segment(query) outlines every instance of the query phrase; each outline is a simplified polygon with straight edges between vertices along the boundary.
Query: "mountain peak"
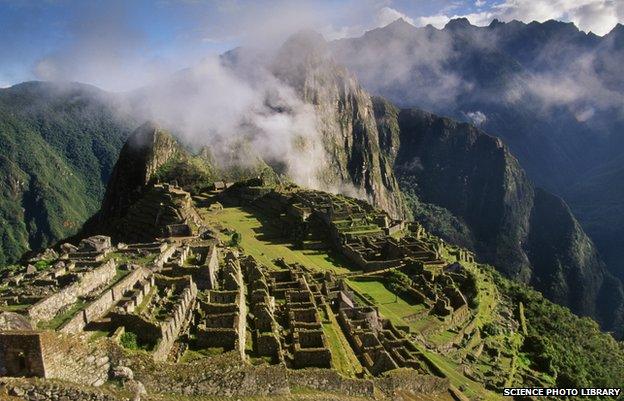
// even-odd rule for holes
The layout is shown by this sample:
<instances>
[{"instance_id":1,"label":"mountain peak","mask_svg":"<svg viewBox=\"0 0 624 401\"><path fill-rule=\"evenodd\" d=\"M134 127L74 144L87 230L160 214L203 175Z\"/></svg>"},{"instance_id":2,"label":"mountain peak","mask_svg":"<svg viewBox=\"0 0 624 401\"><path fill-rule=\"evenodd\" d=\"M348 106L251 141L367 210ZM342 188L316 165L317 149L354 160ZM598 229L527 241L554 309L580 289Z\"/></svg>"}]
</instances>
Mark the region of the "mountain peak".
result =
<instances>
[{"instance_id":1,"label":"mountain peak","mask_svg":"<svg viewBox=\"0 0 624 401\"><path fill-rule=\"evenodd\" d=\"M391 23L380 29L385 32L389 32L396 35L404 35L412 32L418 28L408 22L402 18L398 18Z\"/></svg>"},{"instance_id":2,"label":"mountain peak","mask_svg":"<svg viewBox=\"0 0 624 401\"><path fill-rule=\"evenodd\" d=\"M273 63L272 69L275 75L297 88L301 86L305 80L304 77L312 70L318 68L325 68L334 64L332 60L329 48L327 43L323 36L317 32L310 30L303 30L289 37L282 45Z\"/></svg>"},{"instance_id":3,"label":"mountain peak","mask_svg":"<svg viewBox=\"0 0 624 401\"><path fill-rule=\"evenodd\" d=\"M128 144L134 147L144 147L154 142L154 138L156 133L160 128L156 122L149 120L143 124L136 129L129 137L127 141Z\"/></svg>"},{"instance_id":4,"label":"mountain peak","mask_svg":"<svg viewBox=\"0 0 624 401\"><path fill-rule=\"evenodd\" d=\"M489 25L489 27L495 27L500 25L504 25L504 22L503 22L496 18L494 18Z\"/></svg>"},{"instance_id":5,"label":"mountain peak","mask_svg":"<svg viewBox=\"0 0 624 401\"><path fill-rule=\"evenodd\" d=\"M386 28L391 27L405 27L414 28L414 25L413 25L406 21L403 17L400 17L398 18L386 26Z\"/></svg>"},{"instance_id":6,"label":"mountain peak","mask_svg":"<svg viewBox=\"0 0 624 401\"><path fill-rule=\"evenodd\" d=\"M307 30L302 30L292 35L286 40L282 46L282 50L283 49L297 48L301 50L311 50L309 51L325 48L327 43L323 35L314 30L306 29Z\"/></svg>"},{"instance_id":7,"label":"mountain peak","mask_svg":"<svg viewBox=\"0 0 624 401\"><path fill-rule=\"evenodd\" d=\"M606 36L617 36L624 35L624 25L618 22Z\"/></svg>"},{"instance_id":8,"label":"mountain peak","mask_svg":"<svg viewBox=\"0 0 624 401\"><path fill-rule=\"evenodd\" d=\"M324 60L329 57L329 50L325 38L318 32L311 30L302 30L292 35L282 44L277 57L277 62L281 64L297 64L302 61L306 62L313 61Z\"/></svg>"},{"instance_id":9,"label":"mountain peak","mask_svg":"<svg viewBox=\"0 0 624 401\"><path fill-rule=\"evenodd\" d=\"M181 151L181 147L173 136L161 128L154 121L147 121L133 132L128 138L122 149L109 181L100 213L100 220L122 215L133 202L137 199L138 195L148 183L153 174L163 165Z\"/></svg>"},{"instance_id":10,"label":"mountain peak","mask_svg":"<svg viewBox=\"0 0 624 401\"><path fill-rule=\"evenodd\" d=\"M463 29L468 28L472 26L469 20L465 17L464 17L452 19L445 25L444 29Z\"/></svg>"},{"instance_id":11,"label":"mountain peak","mask_svg":"<svg viewBox=\"0 0 624 401\"><path fill-rule=\"evenodd\" d=\"M534 21L528 25L535 25L539 26L544 30L552 34L556 33L564 35L572 35L581 31L577 27L573 22L565 22L551 19L541 23Z\"/></svg>"}]
</instances>

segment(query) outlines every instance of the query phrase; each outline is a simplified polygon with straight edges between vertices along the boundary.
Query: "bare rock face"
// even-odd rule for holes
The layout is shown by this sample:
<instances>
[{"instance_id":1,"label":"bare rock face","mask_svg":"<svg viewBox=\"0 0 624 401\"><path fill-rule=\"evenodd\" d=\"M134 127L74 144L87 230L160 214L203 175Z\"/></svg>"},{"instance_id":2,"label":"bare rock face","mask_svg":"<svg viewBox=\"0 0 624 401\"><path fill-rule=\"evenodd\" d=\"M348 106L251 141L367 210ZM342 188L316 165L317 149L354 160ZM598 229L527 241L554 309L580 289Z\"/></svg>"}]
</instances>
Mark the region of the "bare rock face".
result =
<instances>
[{"instance_id":1,"label":"bare rock face","mask_svg":"<svg viewBox=\"0 0 624 401\"><path fill-rule=\"evenodd\" d=\"M131 392L133 395L132 401L140 401L142 396L147 394L147 392L143 384L139 381L134 380L132 379L133 380L129 380L124 384L124 388Z\"/></svg>"},{"instance_id":2,"label":"bare rock face","mask_svg":"<svg viewBox=\"0 0 624 401\"><path fill-rule=\"evenodd\" d=\"M112 369L112 376L115 378L125 380L130 380L134 379L134 374L132 370L128 367L124 366L117 366Z\"/></svg>"},{"instance_id":3,"label":"bare rock face","mask_svg":"<svg viewBox=\"0 0 624 401\"><path fill-rule=\"evenodd\" d=\"M34 263L35 262L42 260L53 260L57 259L59 255L57 253L54 249L50 248L46 248L48 249L45 249L34 257L29 260Z\"/></svg>"},{"instance_id":4,"label":"bare rock face","mask_svg":"<svg viewBox=\"0 0 624 401\"><path fill-rule=\"evenodd\" d=\"M330 190L367 198L372 203L396 217L406 216L406 209L392 170L392 155L383 151L380 146L380 138L373 112L373 106L370 95L361 88L354 76L345 69L334 62L328 51L327 44L321 35L313 32L303 32L291 37L282 47L273 65L273 70L276 76L294 88L304 101L313 105L317 115L318 126L329 161L328 165L322 175L323 184Z\"/></svg>"},{"instance_id":5,"label":"bare rock face","mask_svg":"<svg viewBox=\"0 0 624 401\"><path fill-rule=\"evenodd\" d=\"M101 235L97 235L81 240L79 244L79 250L85 252L101 252L107 249L111 248L111 238L107 236Z\"/></svg>"},{"instance_id":6,"label":"bare rock face","mask_svg":"<svg viewBox=\"0 0 624 401\"><path fill-rule=\"evenodd\" d=\"M68 243L63 243L60 247L61 250L63 254L67 254L78 251L78 248L72 244Z\"/></svg>"}]
</instances>

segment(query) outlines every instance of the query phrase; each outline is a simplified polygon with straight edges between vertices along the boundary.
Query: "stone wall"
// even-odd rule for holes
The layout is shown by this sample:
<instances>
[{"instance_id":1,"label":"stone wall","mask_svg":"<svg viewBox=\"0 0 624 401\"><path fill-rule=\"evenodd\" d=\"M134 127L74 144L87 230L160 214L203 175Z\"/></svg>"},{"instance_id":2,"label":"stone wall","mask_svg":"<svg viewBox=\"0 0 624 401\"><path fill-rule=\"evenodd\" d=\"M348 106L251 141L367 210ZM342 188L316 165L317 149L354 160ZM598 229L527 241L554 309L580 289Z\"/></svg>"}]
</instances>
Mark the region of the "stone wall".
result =
<instances>
[{"instance_id":1,"label":"stone wall","mask_svg":"<svg viewBox=\"0 0 624 401\"><path fill-rule=\"evenodd\" d=\"M233 351L213 357L202 359L192 363L178 363L156 362L141 355L135 355L120 362L134 370L135 379L141 381L145 386L149 394L156 393L176 393L188 396L203 396L236 397L281 395L290 393L288 371L279 365L253 367L242 361L238 352Z\"/></svg>"},{"instance_id":2,"label":"stone wall","mask_svg":"<svg viewBox=\"0 0 624 401\"><path fill-rule=\"evenodd\" d=\"M149 344L153 346L162 338L163 334L161 326L159 324L150 321L143 317L128 313L111 312L109 316L111 320L112 325L111 329L114 329L118 327L125 327L126 331L136 334L140 342L145 344Z\"/></svg>"},{"instance_id":3,"label":"stone wall","mask_svg":"<svg viewBox=\"0 0 624 401\"><path fill-rule=\"evenodd\" d=\"M153 263L156 271L157 270L162 269L163 266L175 252L177 248L175 246L171 245L166 248L167 249L162 250L160 254L156 257Z\"/></svg>"},{"instance_id":4,"label":"stone wall","mask_svg":"<svg viewBox=\"0 0 624 401\"><path fill-rule=\"evenodd\" d=\"M102 342L87 342L86 335L69 335L51 332L41 332L40 338L45 368L45 377L96 386L103 384L108 378L110 363L107 348Z\"/></svg>"},{"instance_id":5,"label":"stone wall","mask_svg":"<svg viewBox=\"0 0 624 401\"><path fill-rule=\"evenodd\" d=\"M449 379L430 375L424 375L412 370L406 369L398 369L388 373L384 377L375 379L376 387L385 395L394 398L399 390L401 393L426 394L433 399L432 395L437 394L447 393L449 388L450 383Z\"/></svg>"},{"instance_id":6,"label":"stone wall","mask_svg":"<svg viewBox=\"0 0 624 401\"><path fill-rule=\"evenodd\" d=\"M305 369L301 370L288 370L289 383L291 387L302 387L314 390L340 393L352 396L370 397L374 395L375 391L375 383L373 380L353 379L346 378L342 376L335 371L326 369Z\"/></svg>"},{"instance_id":7,"label":"stone wall","mask_svg":"<svg viewBox=\"0 0 624 401\"><path fill-rule=\"evenodd\" d=\"M111 288L103 293L98 299L90 304L60 328L60 331L66 333L77 333L83 330L88 323L101 317L118 301L122 298L125 292L132 288L139 281L151 274L147 269L139 267L130 273Z\"/></svg>"},{"instance_id":8,"label":"stone wall","mask_svg":"<svg viewBox=\"0 0 624 401\"><path fill-rule=\"evenodd\" d=\"M121 396L114 394L109 390L94 389L74 384L53 382L37 379L0 378L0 399L4 401L8 397L15 397L7 400L50 401L57 401L61 400L74 401L128 401L127 397Z\"/></svg>"},{"instance_id":9,"label":"stone wall","mask_svg":"<svg viewBox=\"0 0 624 401\"><path fill-rule=\"evenodd\" d=\"M103 384L107 380L110 366L107 346L99 342L91 343L86 340L86 335L69 335L48 331L44 332L26 332L4 333L0 334L0 374L10 376L43 377L49 379L58 379L78 383L96 386Z\"/></svg>"},{"instance_id":10,"label":"stone wall","mask_svg":"<svg viewBox=\"0 0 624 401\"><path fill-rule=\"evenodd\" d=\"M114 300L117 301L121 299L126 291L130 289L140 280L147 277L151 274L147 269L139 267L133 271L127 276L121 280L115 285L111 289L112 295Z\"/></svg>"},{"instance_id":11,"label":"stone wall","mask_svg":"<svg viewBox=\"0 0 624 401\"><path fill-rule=\"evenodd\" d=\"M202 348L222 348L227 351L238 349L238 343L239 337L235 328L213 328L199 327L197 330L198 336L197 341L197 345Z\"/></svg>"},{"instance_id":12,"label":"stone wall","mask_svg":"<svg viewBox=\"0 0 624 401\"><path fill-rule=\"evenodd\" d=\"M36 303L28 309L28 315L34 323L43 320L50 320L56 316L61 309L76 302L79 296L85 295L97 288L106 284L116 275L116 266L115 261L111 260L94 269L83 274L77 282Z\"/></svg>"},{"instance_id":13,"label":"stone wall","mask_svg":"<svg viewBox=\"0 0 624 401\"><path fill-rule=\"evenodd\" d=\"M166 360L170 350L182 330L187 327L192 316L193 309L197 295L197 287L189 275L183 279L188 283L180 296L180 300L175 306L172 314L170 318L160 324L162 333L162 337L153 353L154 359L161 361Z\"/></svg>"},{"instance_id":14,"label":"stone wall","mask_svg":"<svg viewBox=\"0 0 624 401\"><path fill-rule=\"evenodd\" d=\"M209 249L203 267L206 271L210 284L210 288L215 288L217 280L216 277L219 266L218 253L217 247L213 245Z\"/></svg>"},{"instance_id":15,"label":"stone wall","mask_svg":"<svg viewBox=\"0 0 624 401\"><path fill-rule=\"evenodd\" d=\"M100 316L96 316L97 311L101 311L101 315L110 308L114 302L111 291L107 291L96 300L83 310L79 312L71 319L64 324L59 330L60 331L66 333L77 333L83 330L86 325L91 319L99 317Z\"/></svg>"},{"instance_id":16,"label":"stone wall","mask_svg":"<svg viewBox=\"0 0 624 401\"><path fill-rule=\"evenodd\" d=\"M363 271L370 271L381 270L396 267L402 265L402 259L378 260L367 260L363 254L356 249L350 244L345 244L340 247L340 251L351 261L360 267Z\"/></svg>"}]
</instances>

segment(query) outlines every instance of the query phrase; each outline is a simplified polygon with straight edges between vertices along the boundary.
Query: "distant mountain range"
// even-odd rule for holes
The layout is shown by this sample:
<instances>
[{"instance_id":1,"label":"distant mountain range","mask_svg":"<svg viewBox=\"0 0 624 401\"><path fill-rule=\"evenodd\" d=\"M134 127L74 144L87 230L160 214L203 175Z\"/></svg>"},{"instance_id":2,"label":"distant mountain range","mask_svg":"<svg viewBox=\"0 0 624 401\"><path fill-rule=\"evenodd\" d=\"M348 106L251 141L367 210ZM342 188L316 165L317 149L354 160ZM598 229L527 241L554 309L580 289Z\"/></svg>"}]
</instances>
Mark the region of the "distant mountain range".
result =
<instances>
[{"instance_id":1,"label":"distant mountain range","mask_svg":"<svg viewBox=\"0 0 624 401\"><path fill-rule=\"evenodd\" d=\"M573 24L554 21L526 23L515 21L505 23L495 20L487 27L475 27L465 19L454 19L441 30L430 27L417 28L400 19L388 26L370 31L358 38L338 40L332 43L333 54L337 61L353 71L367 90L374 94L383 96L402 107L416 107L476 124L485 131L503 139L536 184L564 198L595 242L613 274L624 277L624 187L620 184L624 175L624 85L624 27L620 23L608 34L602 37L580 31Z\"/></svg>"}]
</instances>

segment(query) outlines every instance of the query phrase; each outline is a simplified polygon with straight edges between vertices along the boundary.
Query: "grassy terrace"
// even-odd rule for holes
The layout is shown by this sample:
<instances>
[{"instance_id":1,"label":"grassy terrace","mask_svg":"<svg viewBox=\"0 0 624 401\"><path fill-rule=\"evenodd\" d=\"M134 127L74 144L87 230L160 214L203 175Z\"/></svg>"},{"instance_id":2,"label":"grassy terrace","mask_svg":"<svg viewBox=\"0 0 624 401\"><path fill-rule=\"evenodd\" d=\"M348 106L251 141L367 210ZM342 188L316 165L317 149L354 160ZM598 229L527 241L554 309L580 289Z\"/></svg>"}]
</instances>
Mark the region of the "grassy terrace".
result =
<instances>
[{"instance_id":1,"label":"grassy terrace","mask_svg":"<svg viewBox=\"0 0 624 401\"><path fill-rule=\"evenodd\" d=\"M57 330L64 324L89 305L91 303L78 299L78 301L71 305L66 311L59 314L49 321L41 322L38 324L38 328L41 329ZM99 293L101 294L108 290L118 282L129 274L129 270L123 270L118 267L115 275L111 280L108 286L107 286Z\"/></svg>"},{"instance_id":2,"label":"grassy terrace","mask_svg":"<svg viewBox=\"0 0 624 401\"><path fill-rule=\"evenodd\" d=\"M14 304L12 305L8 305L0 307L0 311L13 312L20 312L25 310L33 304Z\"/></svg>"},{"instance_id":3,"label":"grassy terrace","mask_svg":"<svg viewBox=\"0 0 624 401\"><path fill-rule=\"evenodd\" d=\"M387 289L380 280L355 280L348 280L348 285L360 296L372 302L377 305L382 316L399 326L408 326L412 332L417 332L427 324L435 324L438 319L434 317L428 317L415 321L407 318L412 315L422 313L425 308L421 305L413 305ZM483 396L485 400L498 399L496 395L486 390L482 385L467 378L459 370L459 366L449 358L426 349L420 344L414 343L427 359L437 367L450 380L452 384L461 389L471 399ZM442 332L436 340L443 341L452 333Z\"/></svg>"},{"instance_id":4,"label":"grassy terrace","mask_svg":"<svg viewBox=\"0 0 624 401\"><path fill-rule=\"evenodd\" d=\"M356 377L357 374L362 372L363 368L341 329L337 320L329 308L325 312L328 319L323 322L323 329L331 349L332 357L332 365L338 372L348 377Z\"/></svg>"},{"instance_id":5,"label":"grassy terrace","mask_svg":"<svg viewBox=\"0 0 624 401\"><path fill-rule=\"evenodd\" d=\"M387 288L381 281L368 279L364 280L356 280L352 279L347 281L348 285L353 289L361 296L377 305L381 314L396 325L401 326L409 326L411 331L417 331L421 328L423 323L418 321L413 321L407 318L425 311L425 306L418 304L412 304L397 296Z\"/></svg>"},{"instance_id":6,"label":"grassy terrace","mask_svg":"<svg viewBox=\"0 0 624 401\"><path fill-rule=\"evenodd\" d=\"M202 210L202 217L211 225L230 229L242 234L241 247L245 249L246 253L252 256L259 262L269 267L277 268L272 261L277 258L283 258L288 263L299 263L311 269L319 271L332 271L338 274L345 274L351 271L343 258L332 251L318 250L298 250L288 241L279 237L275 229L270 226L269 218L261 216L254 211L253 214L239 207L227 207L222 210L214 211ZM230 239L230 235L220 233L222 239L227 243Z\"/></svg>"},{"instance_id":7,"label":"grassy terrace","mask_svg":"<svg viewBox=\"0 0 624 401\"><path fill-rule=\"evenodd\" d=\"M73 304L64 312L57 315L52 319L48 321L38 323L38 328L43 330L47 329L51 330L55 330L62 326L66 322L68 321L80 311L88 304L80 299Z\"/></svg>"}]
</instances>

